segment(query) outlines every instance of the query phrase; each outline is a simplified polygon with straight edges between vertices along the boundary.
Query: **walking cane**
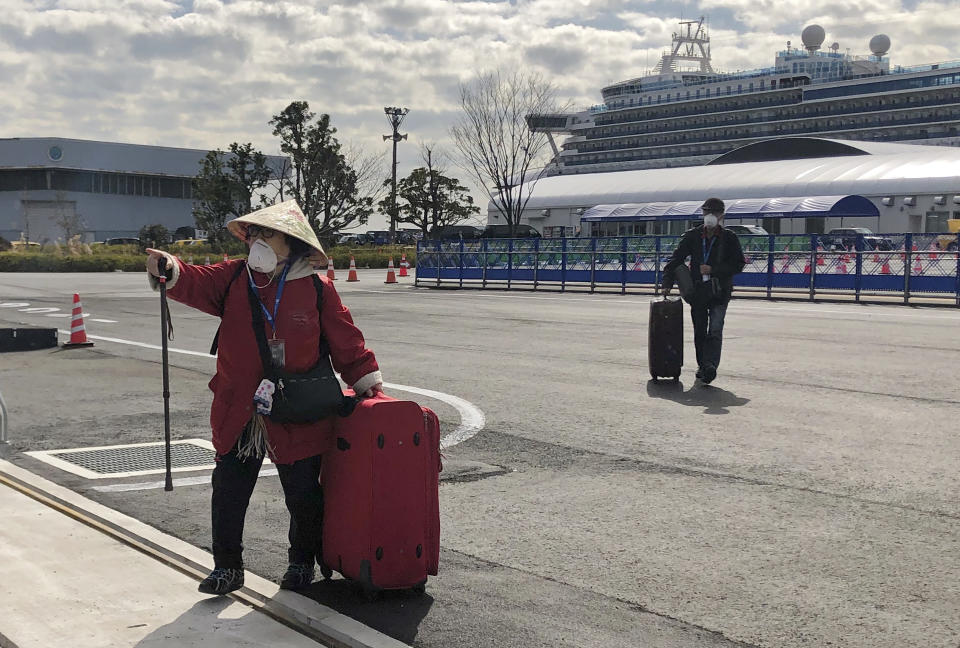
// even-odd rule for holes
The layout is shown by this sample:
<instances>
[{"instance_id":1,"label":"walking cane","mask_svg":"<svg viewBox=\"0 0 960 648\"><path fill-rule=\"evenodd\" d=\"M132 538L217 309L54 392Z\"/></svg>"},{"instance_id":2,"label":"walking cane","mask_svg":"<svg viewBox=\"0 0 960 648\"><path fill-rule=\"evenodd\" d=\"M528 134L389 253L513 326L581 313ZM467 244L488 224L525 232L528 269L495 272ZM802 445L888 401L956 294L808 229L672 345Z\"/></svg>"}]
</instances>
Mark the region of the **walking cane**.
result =
<instances>
[{"instance_id":1,"label":"walking cane","mask_svg":"<svg viewBox=\"0 0 960 648\"><path fill-rule=\"evenodd\" d=\"M166 276L160 275L159 282L161 304L162 364L164 410L166 475L164 491L173 491L173 485L171 471L171 444L169 402L170 397L169 386L168 347L168 331L169 313L166 292Z\"/></svg>"}]
</instances>

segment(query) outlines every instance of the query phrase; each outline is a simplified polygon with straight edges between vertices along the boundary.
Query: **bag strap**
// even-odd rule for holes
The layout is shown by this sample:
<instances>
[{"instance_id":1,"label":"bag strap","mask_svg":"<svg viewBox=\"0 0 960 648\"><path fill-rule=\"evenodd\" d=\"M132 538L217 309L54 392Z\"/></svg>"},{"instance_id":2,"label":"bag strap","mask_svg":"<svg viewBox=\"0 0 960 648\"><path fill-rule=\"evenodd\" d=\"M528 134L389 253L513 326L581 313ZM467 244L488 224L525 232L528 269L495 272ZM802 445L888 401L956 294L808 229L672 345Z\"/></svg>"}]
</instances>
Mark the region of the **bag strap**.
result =
<instances>
[{"instance_id":1,"label":"bag strap","mask_svg":"<svg viewBox=\"0 0 960 648\"><path fill-rule=\"evenodd\" d=\"M271 368L271 361L265 334L263 315L261 311L259 298L254 292L251 286L247 284L247 293L252 315L252 325L262 363L264 374L268 375Z\"/></svg>"},{"instance_id":2,"label":"bag strap","mask_svg":"<svg viewBox=\"0 0 960 648\"><path fill-rule=\"evenodd\" d=\"M246 267L246 261L242 261L237 271L233 276L225 294L220 309L220 316L222 319L224 312L226 303L230 288ZM210 355L217 355L219 338L221 324L219 325L211 344Z\"/></svg>"}]
</instances>

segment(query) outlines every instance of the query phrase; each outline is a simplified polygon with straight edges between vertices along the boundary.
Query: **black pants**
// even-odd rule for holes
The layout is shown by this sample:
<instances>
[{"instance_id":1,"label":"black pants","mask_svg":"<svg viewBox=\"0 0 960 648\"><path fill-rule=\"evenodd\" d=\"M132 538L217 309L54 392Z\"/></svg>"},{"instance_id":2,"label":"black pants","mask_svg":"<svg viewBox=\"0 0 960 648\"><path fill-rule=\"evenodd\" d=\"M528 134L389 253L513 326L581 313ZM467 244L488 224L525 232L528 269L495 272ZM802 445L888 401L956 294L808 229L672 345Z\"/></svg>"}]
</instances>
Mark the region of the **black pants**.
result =
<instances>
[{"instance_id":1,"label":"black pants","mask_svg":"<svg viewBox=\"0 0 960 648\"><path fill-rule=\"evenodd\" d=\"M236 445L228 454L220 456L213 473L212 516L213 552L216 567L242 568L242 539L245 515L262 463L262 458L238 458ZM276 466L284 492L286 505L290 514L288 561L312 565L321 555L321 540L323 516L323 495L319 481L322 457L318 455L289 464Z\"/></svg>"},{"instance_id":2,"label":"black pants","mask_svg":"<svg viewBox=\"0 0 960 648\"><path fill-rule=\"evenodd\" d=\"M722 348L723 330L727 302L719 303L712 303L706 299L694 299L691 305L691 314L694 330L694 337L698 367L703 367L708 363L719 369Z\"/></svg>"}]
</instances>

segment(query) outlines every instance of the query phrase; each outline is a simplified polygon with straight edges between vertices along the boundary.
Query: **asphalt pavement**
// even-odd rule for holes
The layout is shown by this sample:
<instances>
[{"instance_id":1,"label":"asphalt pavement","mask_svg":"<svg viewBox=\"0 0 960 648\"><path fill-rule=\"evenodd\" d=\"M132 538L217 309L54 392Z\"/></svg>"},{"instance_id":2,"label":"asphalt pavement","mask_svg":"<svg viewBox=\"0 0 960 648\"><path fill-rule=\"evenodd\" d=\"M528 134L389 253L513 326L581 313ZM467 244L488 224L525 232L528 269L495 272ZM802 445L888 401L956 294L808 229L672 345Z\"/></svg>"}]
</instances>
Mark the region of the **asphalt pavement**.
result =
<instances>
[{"instance_id":1,"label":"asphalt pavement","mask_svg":"<svg viewBox=\"0 0 960 648\"><path fill-rule=\"evenodd\" d=\"M307 596L397 639L416 646L857 646L960 646L960 441L955 433L960 312L949 309L735 300L729 307L720 375L712 386L693 385L693 339L687 322L687 361L680 385L651 383L646 362L646 328L650 297L435 290L383 284L382 271L361 271L359 283L336 283L381 364L390 394L426 403L439 413L448 466L441 487L441 571L420 598L397 594L367 603L343 580L314 584ZM0 354L0 389L11 412L9 461L203 550L209 547L209 469L185 471L172 494L150 486L156 474L91 480L24 453L156 441L162 438L158 305L142 274L0 274L0 325L67 326L71 295L80 292L94 348ZM217 320L174 304L171 362L173 434L176 439L206 439L213 359L206 355ZM248 569L268 580L284 568L286 515L276 475L263 475L248 512L245 541Z\"/></svg>"}]
</instances>

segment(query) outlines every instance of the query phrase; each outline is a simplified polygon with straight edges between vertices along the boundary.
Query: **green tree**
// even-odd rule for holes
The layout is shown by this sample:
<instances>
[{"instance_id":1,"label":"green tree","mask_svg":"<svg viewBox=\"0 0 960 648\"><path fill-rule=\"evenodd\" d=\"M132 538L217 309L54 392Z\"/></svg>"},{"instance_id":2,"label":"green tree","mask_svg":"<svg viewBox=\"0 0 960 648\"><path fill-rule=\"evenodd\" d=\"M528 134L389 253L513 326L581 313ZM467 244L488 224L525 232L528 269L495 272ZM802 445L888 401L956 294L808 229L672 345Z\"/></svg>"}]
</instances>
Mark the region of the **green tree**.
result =
<instances>
[{"instance_id":1,"label":"green tree","mask_svg":"<svg viewBox=\"0 0 960 648\"><path fill-rule=\"evenodd\" d=\"M317 115L310 111L307 101L294 101L269 122L274 128L273 134L281 139L280 150L291 159L290 173L281 182L279 200L295 198L321 240L330 240L337 231L353 224L365 224L373 210L373 196L364 194L363 187L365 178L370 175L370 161L357 167L351 164L336 136L337 130L331 126L329 114Z\"/></svg>"},{"instance_id":2,"label":"green tree","mask_svg":"<svg viewBox=\"0 0 960 648\"><path fill-rule=\"evenodd\" d=\"M399 221L416 225L426 237L431 229L459 223L479 213L479 209L475 205L467 187L463 186L458 179L446 176L441 169L435 166L431 149L425 149L424 160L427 166L415 168L410 174L398 181L397 190ZM389 196L379 202L380 209L386 213L390 210L390 200ZM389 188L392 181L388 178L384 183L384 187Z\"/></svg>"},{"instance_id":3,"label":"green tree","mask_svg":"<svg viewBox=\"0 0 960 648\"><path fill-rule=\"evenodd\" d=\"M161 224L144 225L140 230L138 236L141 248L165 245L170 242L171 237L168 229Z\"/></svg>"},{"instance_id":4,"label":"green tree","mask_svg":"<svg viewBox=\"0 0 960 648\"><path fill-rule=\"evenodd\" d=\"M207 153L200 165L200 172L192 181L194 204L193 212L197 228L207 231L210 244L216 249L225 241L225 224L234 210L233 197L233 184L230 174L226 169L224 152L218 149Z\"/></svg>"},{"instance_id":5,"label":"green tree","mask_svg":"<svg viewBox=\"0 0 960 648\"><path fill-rule=\"evenodd\" d=\"M208 232L208 241L219 250L230 237L224 226L227 221L251 212L254 208L254 195L269 184L273 174L267 165L266 156L261 152L254 149L252 143L240 144L235 142L230 144L227 152L218 149L208 152L201 162L200 173L192 180L194 200L194 217L198 228Z\"/></svg>"}]
</instances>

